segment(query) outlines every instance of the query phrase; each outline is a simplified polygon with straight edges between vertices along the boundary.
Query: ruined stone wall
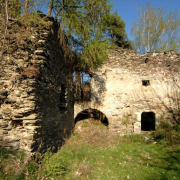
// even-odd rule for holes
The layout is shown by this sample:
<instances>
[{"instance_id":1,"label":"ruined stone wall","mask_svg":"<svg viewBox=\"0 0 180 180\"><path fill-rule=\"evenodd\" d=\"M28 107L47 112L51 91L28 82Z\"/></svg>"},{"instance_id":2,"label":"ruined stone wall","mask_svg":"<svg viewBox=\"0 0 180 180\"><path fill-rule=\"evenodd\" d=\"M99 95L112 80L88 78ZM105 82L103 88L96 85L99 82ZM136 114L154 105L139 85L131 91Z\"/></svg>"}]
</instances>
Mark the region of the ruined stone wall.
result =
<instances>
[{"instance_id":1,"label":"ruined stone wall","mask_svg":"<svg viewBox=\"0 0 180 180\"><path fill-rule=\"evenodd\" d=\"M35 24L33 20L29 19L30 24L25 25L21 22L16 20L11 20L8 27L8 32L6 36L4 49L3 52L3 60L1 65L0 84L0 146L15 150L24 150L28 152L33 152L37 151L44 152L49 148L53 151L57 151L61 146L64 139L70 132L74 124L73 119L73 78L71 66L71 59L67 56L60 45L61 37L58 37L59 24L53 19L44 17L44 19L39 18L39 24Z\"/></svg>"},{"instance_id":2,"label":"ruined stone wall","mask_svg":"<svg viewBox=\"0 0 180 180\"><path fill-rule=\"evenodd\" d=\"M104 113L107 117L109 122L109 129L115 133L124 134L141 133L141 118L143 112L150 112L155 114L156 124L162 119L162 117L169 121L170 117L175 119L173 123L180 117L178 116L180 101L180 80L179 75L180 55L172 51L161 53L149 53L142 55L129 50L122 50L119 49L110 51L108 58L102 66L93 72L90 72L93 76L91 80L91 102L76 103L75 108L75 116L83 109L89 109L87 108L97 109Z\"/></svg>"}]
</instances>

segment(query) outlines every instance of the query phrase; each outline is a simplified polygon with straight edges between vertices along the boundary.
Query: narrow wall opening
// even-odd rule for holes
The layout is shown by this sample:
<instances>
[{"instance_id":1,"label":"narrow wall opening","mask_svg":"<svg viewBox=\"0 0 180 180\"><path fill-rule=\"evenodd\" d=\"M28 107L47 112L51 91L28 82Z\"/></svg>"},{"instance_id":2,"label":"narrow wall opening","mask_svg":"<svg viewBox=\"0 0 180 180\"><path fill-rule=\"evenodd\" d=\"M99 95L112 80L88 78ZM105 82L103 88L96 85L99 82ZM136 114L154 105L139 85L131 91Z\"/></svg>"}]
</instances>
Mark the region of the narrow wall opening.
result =
<instances>
[{"instance_id":1,"label":"narrow wall opening","mask_svg":"<svg viewBox=\"0 0 180 180\"><path fill-rule=\"evenodd\" d=\"M91 87L90 83L92 75L91 77L91 75L84 72L74 72L74 77L75 91L74 98L76 102L81 101L90 101L91 99Z\"/></svg>"},{"instance_id":2,"label":"narrow wall opening","mask_svg":"<svg viewBox=\"0 0 180 180\"><path fill-rule=\"evenodd\" d=\"M155 113L153 112L143 112L141 115L141 130L144 131L154 131L155 129Z\"/></svg>"},{"instance_id":3,"label":"narrow wall opening","mask_svg":"<svg viewBox=\"0 0 180 180\"><path fill-rule=\"evenodd\" d=\"M59 109L62 111L66 111L67 109L67 89L65 85L63 84L61 84L61 88L60 99Z\"/></svg>"}]
</instances>

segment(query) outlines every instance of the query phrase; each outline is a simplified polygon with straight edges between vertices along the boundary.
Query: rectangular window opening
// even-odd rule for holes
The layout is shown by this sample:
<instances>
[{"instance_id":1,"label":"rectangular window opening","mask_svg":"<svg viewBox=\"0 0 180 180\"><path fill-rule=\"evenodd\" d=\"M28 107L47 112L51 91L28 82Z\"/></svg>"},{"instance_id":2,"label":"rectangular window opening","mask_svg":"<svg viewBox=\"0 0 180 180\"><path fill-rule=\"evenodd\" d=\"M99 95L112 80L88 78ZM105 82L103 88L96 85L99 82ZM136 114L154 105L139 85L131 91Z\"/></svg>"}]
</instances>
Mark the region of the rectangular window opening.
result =
<instances>
[{"instance_id":1,"label":"rectangular window opening","mask_svg":"<svg viewBox=\"0 0 180 180\"><path fill-rule=\"evenodd\" d=\"M92 74L89 74L85 72L75 72L74 75L75 91L74 95L75 101L90 101L91 95L91 88L90 81L91 83Z\"/></svg>"},{"instance_id":2,"label":"rectangular window opening","mask_svg":"<svg viewBox=\"0 0 180 180\"><path fill-rule=\"evenodd\" d=\"M150 81L148 80L142 80L142 85L145 86L149 86L150 85Z\"/></svg>"}]
</instances>

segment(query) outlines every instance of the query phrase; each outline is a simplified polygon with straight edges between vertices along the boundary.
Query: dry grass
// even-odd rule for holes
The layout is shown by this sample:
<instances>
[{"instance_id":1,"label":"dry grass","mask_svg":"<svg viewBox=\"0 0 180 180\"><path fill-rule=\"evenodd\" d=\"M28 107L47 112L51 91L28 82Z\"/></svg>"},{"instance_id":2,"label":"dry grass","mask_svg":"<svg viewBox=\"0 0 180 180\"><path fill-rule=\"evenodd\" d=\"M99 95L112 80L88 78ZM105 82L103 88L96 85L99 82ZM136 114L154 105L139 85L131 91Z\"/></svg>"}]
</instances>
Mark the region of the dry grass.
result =
<instances>
[{"instance_id":1,"label":"dry grass","mask_svg":"<svg viewBox=\"0 0 180 180\"><path fill-rule=\"evenodd\" d=\"M116 136L110 132L107 126L103 125L100 121L92 119L88 119L81 121L77 122L74 129L74 133L73 133L77 138L78 136L79 141L83 143L92 144L95 146L108 146L114 143L117 143L117 139L119 139L120 138ZM73 141L71 138L70 141L72 140Z\"/></svg>"}]
</instances>

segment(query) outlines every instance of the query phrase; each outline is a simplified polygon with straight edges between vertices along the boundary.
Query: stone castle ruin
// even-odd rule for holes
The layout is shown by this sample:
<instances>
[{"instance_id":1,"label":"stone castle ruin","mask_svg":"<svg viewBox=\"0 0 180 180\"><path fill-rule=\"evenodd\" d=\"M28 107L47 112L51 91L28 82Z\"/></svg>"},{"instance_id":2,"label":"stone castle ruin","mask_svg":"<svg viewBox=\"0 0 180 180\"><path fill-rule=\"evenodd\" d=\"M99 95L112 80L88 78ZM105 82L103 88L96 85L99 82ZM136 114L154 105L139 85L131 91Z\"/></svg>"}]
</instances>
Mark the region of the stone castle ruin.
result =
<instances>
[{"instance_id":1,"label":"stone castle ruin","mask_svg":"<svg viewBox=\"0 0 180 180\"><path fill-rule=\"evenodd\" d=\"M81 117L81 112L89 111L90 116L98 110L101 113L106 117L106 125L108 121L108 129L114 133L123 134L128 134L141 133L141 131L146 131L155 130L157 124L163 119L170 123L176 123L179 121L180 85L179 71L180 63L180 55L175 53L174 51L170 51L163 53L148 53L144 55L141 55L131 50L126 50L116 49L110 51L107 60L97 69L91 72L89 72L92 77L90 81L91 93L91 97L89 101L77 102L75 104L75 118Z\"/></svg>"},{"instance_id":2,"label":"stone castle ruin","mask_svg":"<svg viewBox=\"0 0 180 180\"><path fill-rule=\"evenodd\" d=\"M0 82L0 146L14 150L24 150L27 152L45 152L49 147L52 151L56 151L61 147L63 142L72 131L75 123L88 117L92 117L96 119L100 119L104 125L108 126L109 131L119 134L130 134L141 133L141 131L155 130L158 123L163 119L172 124L179 120L179 92L180 82L179 75L180 55L173 51L169 51L164 53L150 53L143 55L133 52L135 51L117 49L109 51L109 56L99 69L88 70L89 78L88 82L84 83L78 77L79 72L76 72L76 81L74 78L73 62L69 55L66 54L60 43L62 37L58 35L60 30L58 23L53 19L45 17L44 21L49 24L46 28L26 27L14 20L8 28L8 33L6 37L1 65ZM76 92L76 96L74 98L74 92Z\"/></svg>"}]
</instances>

